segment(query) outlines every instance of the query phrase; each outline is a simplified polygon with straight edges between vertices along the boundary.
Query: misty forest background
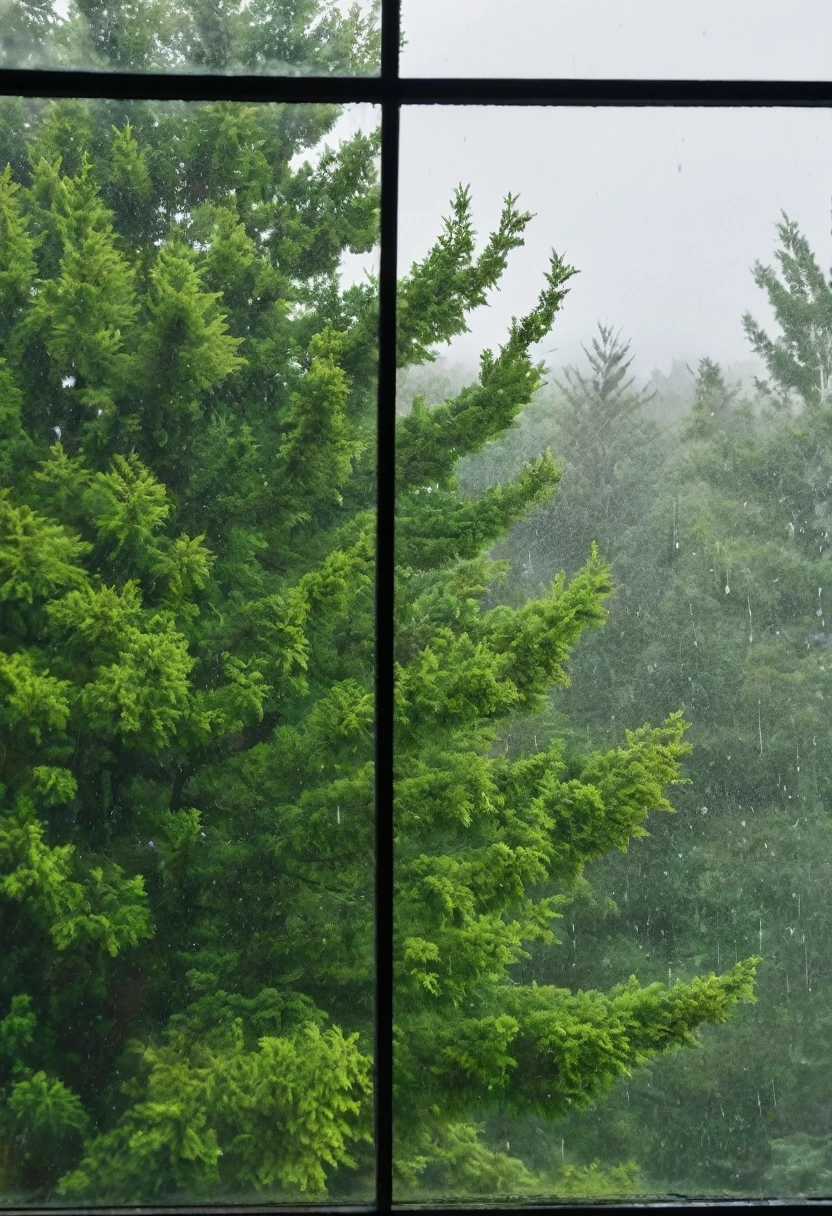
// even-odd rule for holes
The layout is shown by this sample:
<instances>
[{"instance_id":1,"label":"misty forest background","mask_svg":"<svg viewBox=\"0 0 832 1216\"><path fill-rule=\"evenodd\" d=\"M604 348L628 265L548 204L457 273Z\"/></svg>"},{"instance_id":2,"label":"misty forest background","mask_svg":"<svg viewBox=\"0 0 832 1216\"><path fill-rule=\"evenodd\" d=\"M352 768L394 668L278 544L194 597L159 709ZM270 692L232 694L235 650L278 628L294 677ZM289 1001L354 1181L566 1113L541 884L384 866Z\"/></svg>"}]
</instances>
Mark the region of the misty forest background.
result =
<instances>
[{"instance_id":1,"label":"misty forest background","mask_svg":"<svg viewBox=\"0 0 832 1216\"><path fill-rule=\"evenodd\" d=\"M6 99L0 101L0 1177L4 1202L368 1196L373 1186L373 638L377 281L346 281L345 259L370 256L378 243L378 132L341 133L339 107ZM832 288L794 220L780 219L773 261L755 267L744 326L760 377L741 380L706 357L642 384L624 331L600 325L578 367L547 370L537 354L569 302L569 251L541 267L540 294L473 369L437 359L496 289L532 218L508 195L489 235L476 236L469 192L459 189L430 249L400 277L396 657L396 1171L400 1197L826 1193L832 1177L829 918L832 770L828 557L832 519ZM0 1L3 64L368 73L379 60L376 16L321 0Z\"/></svg>"},{"instance_id":2,"label":"misty forest background","mask_svg":"<svg viewBox=\"0 0 832 1216\"><path fill-rule=\"evenodd\" d=\"M551 735L566 732L584 744L615 745L625 729L683 706L692 747L671 816L651 816L648 837L633 840L626 852L593 862L561 928L562 946L537 948L517 976L581 987L603 987L633 971L643 980L682 977L755 953L765 959L758 976L758 1003L725 1028L701 1031L702 1051L675 1055L638 1072L592 1113L567 1116L554 1139L565 1162L631 1163L652 1190L785 1194L822 1193L832 1177L829 999L830 741L828 698L832 639L827 620L831 477L832 291L797 223L784 215L777 224L775 257L754 266L748 301L767 302L777 323L770 336L749 311L743 319L750 354L725 370L707 356L638 378L635 355L622 331L602 322L587 340L582 363L553 371L512 432L461 466L460 484L477 495L549 446L564 470L554 500L520 523L495 550L506 570L494 601L520 604L558 573L578 571L593 541L611 564L614 589L607 626L583 639L570 664L572 683L552 696L546 722L516 720L505 734L507 750L543 747ZM520 1123L493 1115L488 1130L543 1165L553 1152L552 1130L534 1118ZM438 401L470 370L448 359L403 377L403 409L414 390Z\"/></svg>"}]
</instances>

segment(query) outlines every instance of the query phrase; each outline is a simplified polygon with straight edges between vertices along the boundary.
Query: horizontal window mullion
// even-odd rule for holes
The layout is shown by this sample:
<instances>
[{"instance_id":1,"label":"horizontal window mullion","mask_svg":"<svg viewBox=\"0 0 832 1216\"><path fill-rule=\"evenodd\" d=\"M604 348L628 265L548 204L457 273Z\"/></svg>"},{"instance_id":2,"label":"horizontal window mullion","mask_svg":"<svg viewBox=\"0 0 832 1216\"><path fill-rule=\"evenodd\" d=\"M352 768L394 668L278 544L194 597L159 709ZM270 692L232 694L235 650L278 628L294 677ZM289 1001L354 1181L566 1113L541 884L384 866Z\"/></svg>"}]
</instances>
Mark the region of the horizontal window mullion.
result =
<instances>
[{"instance_id":1,"label":"horizontal window mullion","mask_svg":"<svg viewBox=\"0 0 832 1216\"><path fill-rule=\"evenodd\" d=\"M165 72L133 72L32 69L0 69L0 95L51 98L98 98L136 100L233 101L267 103L332 103L381 102L384 91L381 79L361 77L284 77L261 75L226 75Z\"/></svg>"},{"instance_id":2,"label":"horizontal window mullion","mask_svg":"<svg viewBox=\"0 0 832 1216\"><path fill-rule=\"evenodd\" d=\"M823 107L832 105L832 81L748 80L599 79L449 78L431 77L427 78L402 78L397 82L398 98L401 104L568 106L662 106Z\"/></svg>"},{"instance_id":3,"label":"horizontal window mullion","mask_svg":"<svg viewBox=\"0 0 832 1216\"><path fill-rule=\"evenodd\" d=\"M118 99L308 103L357 103L419 105L623 106L802 107L819 108L832 106L832 81L769 81L522 79L438 77L405 78L386 73L379 77L290 77L177 73L138 73L37 69L0 69L0 95L50 97L102 97Z\"/></svg>"}]
</instances>

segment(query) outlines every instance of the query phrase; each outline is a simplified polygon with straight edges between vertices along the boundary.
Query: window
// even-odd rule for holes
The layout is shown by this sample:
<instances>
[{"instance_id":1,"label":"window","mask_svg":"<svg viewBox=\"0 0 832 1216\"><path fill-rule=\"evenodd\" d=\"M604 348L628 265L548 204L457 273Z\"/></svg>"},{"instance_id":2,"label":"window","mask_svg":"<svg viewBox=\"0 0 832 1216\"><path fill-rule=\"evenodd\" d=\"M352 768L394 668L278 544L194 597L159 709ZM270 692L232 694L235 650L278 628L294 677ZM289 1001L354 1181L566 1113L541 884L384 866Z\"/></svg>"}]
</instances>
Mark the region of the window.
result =
<instances>
[{"instance_id":1,"label":"window","mask_svg":"<svg viewBox=\"0 0 832 1216\"><path fill-rule=\"evenodd\" d=\"M828 679L825 591L829 485L830 285L819 264L832 91L821 57L830 20L820 5L700 6L601 3L503 6L323 0L0 0L0 1113L0 1201L18 1211L52 1206L374 1211L589 1202L826 1196L832 1161L827 1105Z\"/></svg>"}]
</instances>

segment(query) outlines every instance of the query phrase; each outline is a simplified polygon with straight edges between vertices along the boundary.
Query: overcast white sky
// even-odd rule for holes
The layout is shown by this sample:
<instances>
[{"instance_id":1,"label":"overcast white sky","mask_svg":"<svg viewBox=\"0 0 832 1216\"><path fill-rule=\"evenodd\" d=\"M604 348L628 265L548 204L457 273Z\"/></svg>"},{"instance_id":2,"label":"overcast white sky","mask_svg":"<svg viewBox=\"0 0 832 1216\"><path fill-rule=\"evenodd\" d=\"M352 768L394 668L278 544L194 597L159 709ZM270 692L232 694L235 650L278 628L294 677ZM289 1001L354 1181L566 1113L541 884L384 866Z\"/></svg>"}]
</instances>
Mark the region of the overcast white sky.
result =
<instances>
[{"instance_id":1,"label":"overcast white sky","mask_svg":"<svg viewBox=\"0 0 832 1216\"><path fill-rule=\"evenodd\" d=\"M574 358L599 318L621 327L632 340L640 371L707 354L726 362L748 358L740 317L747 307L767 315L749 271L755 259L771 260L775 243L774 225L782 208L801 223L826 270L832 261L829 206L832 195L832 113L814 110L645 110L407 107L402 122L400 250L402 270L427 249L457 183L471 184L478 229L483 235L497 219L505 192L520 193L522 204L535 215L525 248L514 254L500 294L474 317L473 334L456 342L453 353L466 357L502 340L507 319L535 301L551 246L581 270L546 349L554 366ZM832 61L832 0L591 0L404 0L405 72L421 73L828 77Z\"/></svg>"},{"instance_id":2,"label":"overcast white sky","mask_svg":"<svg viewBox=\"0 0 832 1216\"><path fill-rule=\"evenodd\" d=\"M832 46L832 6L829 0L440 0L402 0L402 23L407 41L401 66L406 75L610 76L828 79Z\"/></svg>"}]
</instances>

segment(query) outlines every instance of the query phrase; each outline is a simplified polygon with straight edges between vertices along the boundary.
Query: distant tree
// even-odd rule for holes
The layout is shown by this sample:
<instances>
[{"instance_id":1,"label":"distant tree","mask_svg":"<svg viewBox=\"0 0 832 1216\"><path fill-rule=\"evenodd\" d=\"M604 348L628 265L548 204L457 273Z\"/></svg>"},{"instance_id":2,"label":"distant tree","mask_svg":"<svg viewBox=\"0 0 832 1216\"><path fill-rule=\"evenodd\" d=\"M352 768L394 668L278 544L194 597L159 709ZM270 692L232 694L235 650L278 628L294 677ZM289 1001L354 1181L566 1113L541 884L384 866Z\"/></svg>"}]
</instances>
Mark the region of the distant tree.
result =
<instances>
[{"instance_id":1,"label":"distant tree","mask_svg":"<svg viewBox=\"0 0 832 1216\"><path fill-rule=\"evenodd\" d=\"M543 585L563 568L570 574L582 566L594 542L606 560L614 562L627 529L639 520L650 487L646 475L660 464L662 456L658 426L647 414L654 394L635 386L629 345L609 326L601 325L586 351L587 371L571 366L540 391L515 433L480 459L467 478L485 484L495 476L502 477L520 455L551 447L563 468L558 493L528 519L519 523L499 553L512 555L514 578L530 589Z\"/></svg>"},{"instance_id":2,"label":"distant tree","mask_svg":"<svg viewBox=\"0 0 832 1216\"><path fill-rule=\"evenodd\" d=\"M738 403L739 387L727 385L720 365L706 357L699 361L695 383L693 400L682 429L684 438L691 441L708 439L729 429L734 419Z\"/></svg>"},{"instance_id":3,"label":"distant tree","mask_svg":"<svg viewBox=\"0 0 832 1216\"><path fill-rule=\"evenodd\" d=\"M744 326L752 347L766 362L771 388L808 409L827 405L832 394L832 282L823 272L811 247L795 221L783 213L777 228L780 246L776 254L777 268L757 262L754 268L754 281L766 294L780 331L773 339L748 312L744 318Z\"/></svg>"}]
</instances>

